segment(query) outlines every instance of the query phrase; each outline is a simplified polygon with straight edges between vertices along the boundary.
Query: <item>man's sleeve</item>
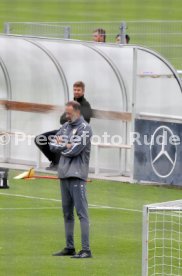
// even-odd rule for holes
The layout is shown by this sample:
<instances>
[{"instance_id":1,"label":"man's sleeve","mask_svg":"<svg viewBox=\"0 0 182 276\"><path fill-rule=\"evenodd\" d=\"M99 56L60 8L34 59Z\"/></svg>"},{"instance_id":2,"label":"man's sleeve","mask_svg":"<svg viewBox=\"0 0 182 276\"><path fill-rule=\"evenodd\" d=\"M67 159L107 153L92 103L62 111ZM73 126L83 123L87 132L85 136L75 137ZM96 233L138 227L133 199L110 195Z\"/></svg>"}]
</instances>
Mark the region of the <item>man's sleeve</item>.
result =
<instances>
[{"instance_id":1,"label":"man's sleeve","mask_svg":"<svg viewBox=\"0 0 182 276\"><path fill-rule=\"evenodd\" d=\"M57 144L57 143L53 141L49 143L49 147L51 152L58 153L60 153L66 149L67 149L65 142L64 144Z\"/></svg>"},{"instance_id":2,"label":"man's sleeve","mask_svg":"<svg viewBox=\"0 0 182 276\"><path fill-rule=\"evenodd\" d=\"M89 102L87 102L82 106L81 107L81 113L85 120L85 121L89 123L92 116L92 110L90 105Z\"/></svg>"},{"instance_id":3,"label":"man's sleeve","mask_svg":"<svg viewBox=\"0 0 182 276\"><path fill-rule=\"evenodd\" d=\"M74 138L73 140L72 147L69 149L65 149L67 150L62 151L62 155L69 157L73 157L79 155L88 144L90 141L92 134L91 128L88 125L78 133L77 134L74 141Z\"/></svg>"},{"instance_id":4,"label":"man's sleeve","mask_svg":"<svg viewBox=\"0 0 182 276\"><path fill-rule=\"evenodd\" d=\"M68 148L66 147L67 141L65 140L64 139L64 143L58 144L57 143L55 139L52 139L49 143L49 147L51 151L52 152L56 153L60 153L64 150ZM62 136L63 134L63 128L62 126L58 132L57 132L55 136Z\"/></svg>"}]
</instances>

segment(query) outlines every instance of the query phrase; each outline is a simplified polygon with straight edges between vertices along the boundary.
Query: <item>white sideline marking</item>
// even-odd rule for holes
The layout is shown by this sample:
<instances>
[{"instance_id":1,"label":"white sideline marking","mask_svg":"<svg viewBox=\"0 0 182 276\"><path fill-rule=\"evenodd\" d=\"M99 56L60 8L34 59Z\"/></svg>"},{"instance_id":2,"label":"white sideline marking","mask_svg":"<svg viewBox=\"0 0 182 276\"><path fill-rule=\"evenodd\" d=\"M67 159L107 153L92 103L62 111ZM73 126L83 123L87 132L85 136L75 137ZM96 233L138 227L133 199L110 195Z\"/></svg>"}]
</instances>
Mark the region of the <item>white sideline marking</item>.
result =
<instances>
[{"instance_id":1,"label":"white sideline marking","mask_svg":"<svg viewBox=\"0 0 182 276\"><path fill-rule=\"evenodd\" d=\"M24 207L26 208L18 207L13 208L15 207L8 207L6 208L0 208L0 210L16 210L14 211L19 210L41 210L56 209L60 209L60 207Z\"/></svg>"},{"instance_id":2,"label":"white sideline marking","mask_svg":"<svg viewBox=\"0 0 182 276\"><path fill-rule=\"evenodd\" d=\"M4 193L0 193L0 195L12 196L17 197L25 198L32 199L45 200L57 202L61 202L61 200L48 198L40 197L29 196L25 195L17 194Z\"/></svg>"},{"instance_id":3,"label":"white sideline marking","mask_svg":"<svg viewBox=\"0 0 182 276\"><path fill-rule=\"evenodd\" d=\"M118 207L107 206L101 205L97 205L89 204L89 207L93 208L104 209L110 209L119 210L126 211L137 212L141 212L142 214L142 211L141 210L133 209Z\"/></svg>"},{"instance_id":4,"label":"white sideline marking","mask_svg":"<svg viewBox=\"0 0 182 276\"><path fill-rule=\"evenodd\" d=\"M125 208L119 207L107 206L103 205L99 205L89 204L90 209L91 208L102 209L106 209L119 210L133 212L138 212L142 213L142 211L141 210ZM57 199L48 198L40 197L29 196L25 195L17 194L4 193L0 193L0 195L10 196L17 197L32 199L52 201L57 202L61 202L61 200ZM41 207L39 208L0 208L0 210L8 209L13 210L13 209L17 210L17 209L21 210L32 209L41 209ZM61 207L50 207L50 209L56 209ZM46 208L47 209L46 207L42 207L42 209Z\"/></svg>"}]
</instances>

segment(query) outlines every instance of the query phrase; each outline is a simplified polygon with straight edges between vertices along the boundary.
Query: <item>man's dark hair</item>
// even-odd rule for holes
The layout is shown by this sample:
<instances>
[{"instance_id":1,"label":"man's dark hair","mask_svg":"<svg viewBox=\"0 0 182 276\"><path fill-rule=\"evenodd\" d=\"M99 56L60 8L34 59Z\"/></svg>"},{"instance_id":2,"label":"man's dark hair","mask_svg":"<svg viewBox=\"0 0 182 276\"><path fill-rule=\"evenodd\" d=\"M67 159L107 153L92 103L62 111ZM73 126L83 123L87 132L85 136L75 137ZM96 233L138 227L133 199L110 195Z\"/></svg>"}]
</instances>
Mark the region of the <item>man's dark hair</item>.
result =
<instances>
[{"instance_id":1,"label":"man's dark hair","mask_svg":"<svg viewBox=\"0 0 182 276\"><path fill-rule=\"evenodd\" d=\"M75 111L79 111L78 110L80 111L81 107L80 103L76 101L70 101L66 103L66 106L72 106Z\"/></svg>"},{"instance_id":2,"label":"man's dark hair","mask_svg":"<svg viewBox=\"0 0 182 276\"><path fill-rule=\"evenodd\" d=\"M74 83L73 86L74 87L81 87L83 91L85 90L85 86L84 82L80 81L78 81Z\"/></svg>"},{"instance_id":3,"label":"man's dark hair","mask_svg":"<svg viewBox=\"0 0 182 276\"><path fill-rule=\"evenodd\" d=\"M125 35L126 43L128 44L130 40L130 36L127 34ZM118 37L121 37L120 33L119 35L118 33L116 36L116 40Z\"/></svg>"},{"instance_id":4,"label":"man's dark hair","mask_svg":"<svg viewBox=\"0 0 182 276\"><path fill-rule=\"evenodd\" d=\"M126 36L125 36L127 44L128 44L130 40L130 37L127 33Z\"/></svg>"},{"instance_id":5,"label":"man's dark hair","mask_svg":"<svg viewBox=\"0 0 182 276\"><path fill-rule=\"evenodd\" d=\"M104 29L100 28L99 28L95 30L94 29L93 33L98 32L98 34L103 36L103 39L105 43L106 41L106 31Z\"/></svg>"}]
</instances>

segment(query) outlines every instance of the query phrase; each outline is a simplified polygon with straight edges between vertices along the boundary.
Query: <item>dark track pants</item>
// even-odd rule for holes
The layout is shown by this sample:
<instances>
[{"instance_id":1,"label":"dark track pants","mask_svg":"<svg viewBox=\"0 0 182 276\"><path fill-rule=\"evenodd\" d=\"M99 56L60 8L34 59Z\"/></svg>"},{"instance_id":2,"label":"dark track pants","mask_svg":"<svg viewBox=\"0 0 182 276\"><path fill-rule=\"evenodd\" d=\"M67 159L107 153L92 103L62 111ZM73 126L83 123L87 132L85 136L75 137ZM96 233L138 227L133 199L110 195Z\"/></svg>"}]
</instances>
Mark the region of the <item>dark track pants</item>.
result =
<instances>
[{"instance_id":1,"label":"dark track pants","mask_svg":"<svg viewBox=\"0 0 182 276\"><path fill-rule=\"evenodd\" d=\"M62 205L64 218L65 227L66 243L66 247L70 248L74 248L74 206L76 209L76 211L80 221L81 232L82 250L88 250L90 249L89 242L89 226L88 209L88 205L86 195L86 185L85 181L82 180L77 178L66 178L68 179L63 179L62 178L61 183Z\"/></svg>"},{"instance_id":2,"label":"dark track pants","mask_svg":"<svg viewBox=\"0 0 182 276\"><path fill-rule=\"evenodd\" d=\"M50 137L56 135L56 133L59 131L57 130L51 130L53 131L46 132L39 135L35 137L34 141L36 145L47 158L49 161L54 163L55 165L59 163L60 155L52 152L51 151L49 147ZM45 140L41 140L41 137L44 137ZM40 140L42 142L39 142L39 138Z\"/></svg>"}]
</instances>

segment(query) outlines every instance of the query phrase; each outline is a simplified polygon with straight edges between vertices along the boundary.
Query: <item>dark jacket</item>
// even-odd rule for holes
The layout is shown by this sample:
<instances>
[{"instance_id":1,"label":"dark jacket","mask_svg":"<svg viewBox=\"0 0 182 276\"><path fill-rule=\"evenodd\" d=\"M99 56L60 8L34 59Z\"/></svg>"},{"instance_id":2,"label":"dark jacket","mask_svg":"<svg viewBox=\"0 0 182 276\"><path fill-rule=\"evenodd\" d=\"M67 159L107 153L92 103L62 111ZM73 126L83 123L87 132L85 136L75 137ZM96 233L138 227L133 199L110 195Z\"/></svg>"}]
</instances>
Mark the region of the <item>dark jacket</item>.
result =
<instances>
[{"instance_id":1,"label":"dark jacket","mask_svg":"<svg viewBox=\"0 0 182 276\"><path fill-rule=\"evenodd\" d=\"M75 97L74 100L80 103L81 107L81 114L84 118L87 123L89 123L92 115L92 112L91 107L88 101L86 100L84 96L81 97L77 99ZM66 116L66 115L64 112L60 118L60 124L62 125L67 121Z\"/></svg>"},{"instance_id":2,"label":"dark jacket","mask_svg":"<svg viewBox=\"0 0 182 276\"><path fill-rule=\"evenodd\" d=\"M67 178L74 177L86 180L88 175L89 164L91 145L91 141L92 131L90 125L84 120L82 116L74 122L65 122L56 135L64 137L65 143L60 144L56 144L54 141L50 142L50 148L52 152L60 153L60 159L58 167L58 176L62 179ZM68 150L66 146L67 142L72 144L72 147Z\"/></svg>"}]
</instances>

